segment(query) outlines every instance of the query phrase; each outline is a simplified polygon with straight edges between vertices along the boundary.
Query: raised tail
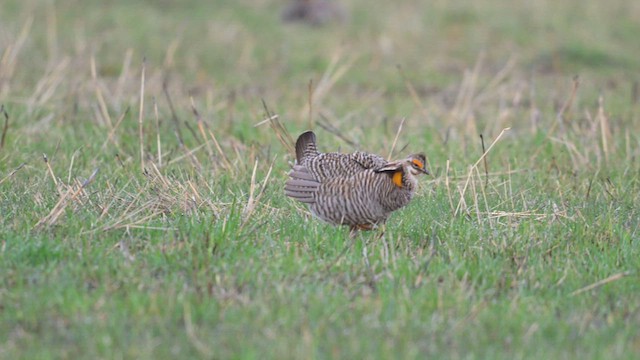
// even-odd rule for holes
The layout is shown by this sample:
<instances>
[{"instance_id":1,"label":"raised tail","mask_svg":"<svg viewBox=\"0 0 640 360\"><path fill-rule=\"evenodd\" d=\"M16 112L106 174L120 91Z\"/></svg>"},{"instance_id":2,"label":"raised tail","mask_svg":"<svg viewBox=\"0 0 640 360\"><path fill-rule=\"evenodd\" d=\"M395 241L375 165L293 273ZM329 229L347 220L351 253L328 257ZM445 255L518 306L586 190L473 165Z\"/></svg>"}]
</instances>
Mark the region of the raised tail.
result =
<instances>
[{"instance_id":1,"label":"raised tail","mask_svg":"<svg viewBox=\"0 0 640 360\"><path fill-rule=\"evenodd\" d=\"M296 142L296 158L298 164L302 164L305 158L314 156L318 155L318 151L316 145L316 138L315 134L311 131L307 131L299 136Z\"/></svg>"},{"instance_id":2,"label":"raised tail","mask_svg":"<svg viewBox=\"0 0 640 360\"><path fill-rule=\"evenodd\" d=\"M320 183L308 171L303 165L294 165L289 174L290 178L285 185L285 194L290 197L302 202L310 204L315 202L315 194L318 190Z\"/></svg>"}]
</instances>

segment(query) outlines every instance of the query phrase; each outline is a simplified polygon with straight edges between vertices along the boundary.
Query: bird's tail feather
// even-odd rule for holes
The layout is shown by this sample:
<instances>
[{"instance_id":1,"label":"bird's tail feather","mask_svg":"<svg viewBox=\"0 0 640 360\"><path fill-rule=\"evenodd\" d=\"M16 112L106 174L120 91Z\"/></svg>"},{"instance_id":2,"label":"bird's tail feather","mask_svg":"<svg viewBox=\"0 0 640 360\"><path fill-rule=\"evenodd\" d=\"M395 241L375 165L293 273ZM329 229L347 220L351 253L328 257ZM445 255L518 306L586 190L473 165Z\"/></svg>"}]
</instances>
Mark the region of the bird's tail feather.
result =
<instances>
[{"instance_id":1,"label":"bird's tail feather","mask_svg":"<svg viewBox=\"0 0 640 360\"><path fill-rule=\"evenodd\" d=\"M317 155L318 151L316 145L316 139L315 134L311 131L307 131L299 136L296 142L296 156L298 164L302 164L305 158Z\"/></svg>"}]
</instances>

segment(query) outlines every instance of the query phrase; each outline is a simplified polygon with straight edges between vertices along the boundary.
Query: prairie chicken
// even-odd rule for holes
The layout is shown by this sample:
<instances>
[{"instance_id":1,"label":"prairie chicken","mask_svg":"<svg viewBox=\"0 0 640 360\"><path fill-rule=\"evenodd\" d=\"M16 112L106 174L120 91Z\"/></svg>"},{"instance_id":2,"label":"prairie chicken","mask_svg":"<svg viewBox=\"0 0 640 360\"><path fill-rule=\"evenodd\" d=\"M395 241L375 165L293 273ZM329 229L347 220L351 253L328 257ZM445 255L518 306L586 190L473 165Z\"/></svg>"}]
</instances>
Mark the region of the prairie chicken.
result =
<instances>
[{"instance_id":1,"label":"prairie chicken","mask_svg":"<svg viewBox=\"0 0 640 360\"><path fill-rule=\"evenodd\" d=\"M425 156L421 154L413 154L403 160L389 162L377 155L357 151L351 154L333 153L319 153L316 146L316 136L311 130L300 135L296 143L296 162L289 174L290 179L285 184L285 195L309 205L312 214L327 222L336 225L348 225L352 230L369 230L380 224L384 223L392 212L408 204L413 196L417 187L417 174L429 174L425 167Z\"/></svg>"},{"instance_id":2,"label":"prairie chicken","mask_svg":"<svg viewBox=\"0 0 640 360\"><path fill-rule=\"evenodd\" d=\"M282 19L287 22L302 22L314 26L319 26L328 24L332 22L343 22L346 18L346 11L340 4L335 1L323 0L291 0L282 13Z\"/></svg>"}]
</instances>

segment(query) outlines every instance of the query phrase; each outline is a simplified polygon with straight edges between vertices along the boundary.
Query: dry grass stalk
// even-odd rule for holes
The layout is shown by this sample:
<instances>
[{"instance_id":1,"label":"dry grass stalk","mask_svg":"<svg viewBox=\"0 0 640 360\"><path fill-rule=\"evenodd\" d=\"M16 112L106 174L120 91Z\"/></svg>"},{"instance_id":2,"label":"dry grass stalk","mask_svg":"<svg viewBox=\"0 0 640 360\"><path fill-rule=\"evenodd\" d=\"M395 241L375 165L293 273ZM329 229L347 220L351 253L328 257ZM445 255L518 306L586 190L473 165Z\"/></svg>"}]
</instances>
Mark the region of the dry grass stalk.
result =
<instances>
[{"instance_id":1,"label":"dry grass stalk","mask_svg":"<svg viewBox=\"0 0 640 360\"><path fill-rule=\"evenodd\" d=\"M231 163L225 152L222 149L214 134L211 130L207 130L218 152L224 163L224 166L227 171L231 172L232 176L235 173L234 168Z\"/></svg>"},{"instance_id":2,"label":"dry grass stalk","mask_svg":"<svg viewBox=\"0 0 640 360\"><path fill-rule=\"evenodd\" d=\"M116 87L114 91L113 100L113 104L116 105L121 103L122 95L128 79L132 61L133 53L133 48L129 48L125 51L125 55L123 60L122 69L116 83Z\"/></svg>"},{"instance_id":3,"label":"dry grass stalk","mask_svg":"<svg viewBox=\"0 0 640 360\"><path fill-rule=\"evenodd\" d=\"M290 154L295 154L295 148L294 146L295 142L288 131L282 124L279 120L278 115L272 114L268 108L263 98L262 102L264 110L265 110L266 118L262 121L253 126L256 127L268 123L276 135L279 140L287 150Z\"/></svg>"},{"instance_id":4,"label":"dry grass stalk","mask_svg":"<svg viewBox=\"0 0 640 360\"><path fill-rule=\"evenodd\" d=\"M407 118L403 117L399 125L394 138L389 154L387 158L388 161L391 160L394 151L401 131L402 131L403 126L406 119Z\"/></svg>"},{"instance_id":5,"label":"dry grass stalk","mask_svg":"<svg viewBox=\"0 0 640 360\"><path fill-rule=\"evenodd\" d=\"M196 107L195 104L193 97L190 97L191 106L192 110L193 113L196 118L198 129L206 146L208 153L210 159L213 159L214 155L213 151L208 141L206 140L207 138L204 127L205 126L201 116Z\"/></svg>"},{"instance_id":6,"label":"dry grass stalk","mask_svg":"<svg viewBox=\"0 0 640 360\"><path fill-rule=\"evenodd\" d=\"M401 65L397 65L398 71L413 101L417 107L421 110L424 117L428 120L430 119L430 114L427 108L423 103L413 85L402 69ZM430 123L432 121L427 121Z\"/></svg>"},{"instance_id":7,"label":"dry grass stalk","mask_svg":"<svg viewBox=\"0 0 640 360\"><path fill-rule=\"evenodd\" d=\"M196 152L204 148L206 144L202 144L190 150L185 147L185 152L184 154L172 159L166 164L169 165L182 161L185 158L190 158L195 168L199 170L202 169L202 165L198 160L195 155Z\"/></svg>"},{"instance_id":8,"label":"dry grass stalk","mask_svg":"<svg viewBox=\"0 0 640 360\"><path fill-rule=\"evenodd\" d=\"M123 153L122 149L120 148L119 143L114 140L114 136L117 130L124 119L129 112L131 108L127 107L123 113L121 115L116 122L115 126L114 126L110 129L104 142L101 148L104 151L106 147L108 142L111 142L118 151L118 153Z\"/></svg>"},{"instance_id":9,"label":"dry grass stalk","mask_svg":"<svg viewBox=\"0 0 640 360\"><path fill-rule=\"evenodd\" d=\"M96 230L97 231L109 231L109 230L125 228L135 225L143 224L163 213L163 210L158 210L156 206L156 201L152 200L141 203L138 201L141 199L142 195L147 193L148 189L144 187L141 187L125 209L120 213L116 219ZM141 218L135 219L137 215L149 210L151 210L150 214Z\"/></svg>"},{"instance_id":10,"label":"dry grass stalk","mask_svg":"<svg viewBox=\"0 0 640 360\"><path fill-rule=\"evenodd\" d=\"M104 195L106 202L101 208L100 218L102 225L87 232L111 231L110 230L139 228L170 231L174 228L162 226L148 226L150 222L177 212L198 216L198 208L203 204L208 204L212 210L219 212L218 204L211 203L209 198L200 194L196 185L190 181L183 182L163 174L160 167L153 162L146 163L149 171L145 173L147 180L144 184L133 184L134 193L128 192L133 178L120 189L115 189L107 182L109 193ZM208 182L203 185L209 186Z\"/></svg>"},{"instance_id":11,"label":"dry grass stalk","mask_svg":"<svg viewBox=\"0 0 640 360\"><path fill-rule=\"evenodd\" d=\"M138 122L139 128L139 139L140 155L140 159L141 171L145 171L144 150L144 136L143 129L144 107L145 80L146 66L146 58L144 58L142 64L141 76L140 87L140 101Z\"/></svg>"},{"instance_id":12,"label":"dry grass stalk","mask_svg":"<svg viewBox=\"0 0 640 360\"><path fill-rule=\"evenodd\" d=\"M330 122L325 115L321 113L320 116L320 121L318 121L318 125L325 130L330 133L342 140L354 148L358 148L359 146L358 142L354 140L347 137L346 132L341 130Z\"/></svg>"},{"instance_id":13,"label":"dry grass stalk","mask_svg":"<svg viewBox=\"0 0 640 360\"><path fill-rule=\"evenodd\" d=\"M604 153L605 160L608 164L609 160L609 145L611 137L612 137L610 129L609 120L604 111L604 99L601 95L598 100L599 107L598 110L598 118L600 126L601 134L602 145L602 149Z\"/></svg>"},{"instance_id":14,"label":"dry grass stalk","mask_svg":"<svg viewBox=\"0 0 640 360\"><path fill-rule=\"evenodd\" d=\"M309 80L308 89L308 109L309 107L308 116L308 122L309 122L308 126L309 130L314 128L313 113L313 91L314 93L313 84L313 80L311 79Z\"/></svg>"},{"instance_id":15,"label":"dry grass stalk","mask_svg":"<svg viewBox=\"0 0 640 360\"><path fill-rule=\"evenodd\" d=\"M174 66L175 60L175 55L178 49L180 44L180 40L178 38L174 38L169 44L166 51L165 56L163 63L164 68L170 68Z\"/></svg>"},{"instance_id":16,"label":"dry grass stalk","mask_svg":"<svg viewBox=\"0 0 640 360\"><path fill-rule=\"evenodd\" d=\"M274 159L261 185L258 185L256 181L256 175L258 164L258 160L255 161L251 178L251 182L249 192L249 197L246 205L243 212L243 217L244 219L241 228L243 228L249 221L251 217L255 210L258 203L264 194L269 179L273 168L273 164L275 163L275 159ZM256 194L257 187L260 187L260 192Z\"/></svg>"},{"instance_id":17,"label":"dry grass stalk","mask_svg":"<svg viewBox=\"0 0 640 360\"><path fill-rule=\"evenodd\" d=\"M8 174L8 175L1 179L0 180L0 185L10 178L11 177L20 170L26 165L26 163L22 163Z\"/></svg>"},{"instance_id":18,"label":"dry grass stalk","mask_svg":"<svg viewBox=\"0 0 640 360\"><path fill-rule=\"evenodd\" d=\"M299 117L302 118L311 110L310 107L313 103L319 110L322 106L322 101L334 86L347 72L351 68L355 62L356 58L352 57L348 59L342 64L339 65L342 55L342 51L339 49L333 53L330 62L313 92L311 99L304 107Z\"/></svg>"},{"instance_id":19,"label":"dry grass stalk","mask_svg":"<svg viewBox=\"0 0 640 360\"><path fill-rule=\"evenodd\" d=\"M450 183L450 175L449 177L450 169L450 160L446 160L445 173L445 186L447 190L447 196L449 201L450 207L452 213L455 213L455 209L453 205L453 200L451 192Z\"/></svg>"},{"instance_id":20,"label":"dry grass stalk","mask_svg":"<svg viewBox=\"0 0 640 360\"><path fill-rule=\"evenodd\" d=\"M33 24L33 17L29 16L26 20L16 40L13 44L9 44L5 49L0 60L0 95L4 95L8 94L10 81L13 77L16 67L19 54L27 41Z\"/></svg>"},{"instance_id":21,"label":"dry grass stalk","mask_svg":"<svg viewBox=\"0 0 640 360\"><path fill-rule=\"evenodd\" d=\"M5 120L1 136L0 137L0 150L4 148L6 137L7 131L8 133L9 123L9 116L4 106L5 105L0 105L0 112L4 117Z\"/></svg>"},{"instance_id":22,"label":"dry grass stalk","mask_svg":"<svg viewBox=\"0 0 640 360\"><path fill-rule=\"evenodd\" d=\"M59 195L62 195L60 188L59 188L57 179L53 172L53 171L48 158L46 154L43 153L43 159L47 167L49 175L50 175L53 181L57 191L58 191Z\"/></svg>"},{"instance_id":23,"label":"dry grass stalk","mask_svg":"<svg viewBox=\"0 0 640 360\"><path fill-rule=\"evenodd\" d=\"M630 271L626 271L624 272L618 273L601 280L570 293L570 296L575 296L580 294L600 287L611 282L619 280L623 278L631 275L633 273Z\"/></svg>"},{"instance_id":24,"label":"dry grass stalk","mask_svg":"<svg viewBox=\"0 0 640 360\"><path fill-rule=\"evenodd\" d=\"M196 117L198 129L200 133L204 140L204 143L207 149L210 159L213 159L215 155L207 138L207 134L211 138L218 153L223 162L223 168L233 174L234 172L234 168L231 163L226 154L222 149L214 134L203 120L200 114L195 105L193 97L190 97L191 103L192 111L195 117Z\"/></svg>"},{"instance_id":25,"label":"dry grass stalk","mask_svg":"<svg viewBox=\"0 0 640 360\"><path fill-rule=\"evenodd\" d=\"M483 162L485 173L485 187L488 186L489 177L488 174L488 166L487 159L488 158L484 157ZM486 152L483 133L482 135L481 133L480 136L483 156Z\"/></svg>"},{"instance_id":26,"label":"dry grass stalk","mask_svg":"<svg viewBox=\"0 0 640 360\"><path fill-rule=\"evenodd\" d=\"M71 158L68 172L67 183L71 183L71 178L74 162L75 164L75 160L77 153L78 155L79 150L75 150L72 155Z\"/></svg>"},{"instance_id":27,"label":"dry grass stalk","mask_svg":"<svg viewBox=\"0 0 640 360\"><path fill-rule=\"evenodd\" d=\"M487 211L482 214L486 216L491 219L509 218L512 219L532 218L537 221L545 220L554 214L539 213L531 211L518 211L520 212L514 211L510 212L504 211Z\"/></svg>"},{"instance_id":28,"label":"dry grass stalk","mask_svg":"<svg viewBox=\"0 0 640 360\"><path fill-rule=\"evenodd\" d=\"M480 54L472 71L466 70L464 74L463 81L461 85L453 107L449 115L449 119L448 123L462 123L466 124L466 132L469 134L476 134L478 133L475 122L470 119L474 95L482 63L483 63L484 55Z\"/></svg>"},{"instance_id":29,"label":"dry grass stalk","mask_svg":"<svg viewBox=\"0 0 640 360\"><path fill-rule=\"evenodd\" d=\"M177 138L181 147L185 146L181 131L180 126L180 122L175 111L174 105L170 95L168 91L168 84L166 80L162 83L163 92L165 95L171 114L171 118L174 124Z\"/></svg>"},{"instance_id":30,"label":"dry grass stalk","mask_svg":"<svg viewBox=\"0 0 640 360\"><path fill-rule=\"evenodd\" d=\"M66 191L64 194L60 189L59 191L61 195L60 198L49 213L49 214L39 220L34 226L35 229L45 225L49 226L54 225L70 203L78 198L78 197L88 185L92 183L98 173L98 169L95 169L88 179L87 179L82 183L76 183L76 185L68 186ZM53 177L52 171L51 173Z\"/></svg>"},{"instance_id":31,"label":"dry grass stalk","mask_svg":"<svg viewBox=\"0 0 640 360\"><path fill-rule=\"evenodd\" d=\"M36 85L35 89L30 97L26 102L30 110L43 106L49 102L56 93L59 86L67 79L66 70L70 63L70 57L64 57L58 64L57 66L52 69L47 71L45 75L40 79Z\"/></svg>"},{"instance_id":32,"label":"dry grass stalk","mask_svg":"<svg viewBox=\"0 0 640 360\"><path fill-rule=\"evenodd\" d=\"M105 121L109 128L109 129L113 129L113 126L111 118L109 114L107 106L97 77L97 73L95 60L94 56L91 56L90 61L91 74L94 86L95 86L96 98L97 98L102 117Z\"/></svg>"},{"instance_id":33,"label":"dry grass stalk","mask_svg":"<svg viewBox=\"0 0 640 360\"><path fill-rule=\"evenodd\" d=\"M473 99L473 103L474 107L478 106L484 102L488 98L489 94L494 93L496 89L509 75L514 69L517 62L515 56L511 56L508 60L504 67L499 70L493 77L486 86L479 91L477 96Z\"/></svg>"},{"instance_id":34,"label":"dry grass stalk","mask_svg":"<svg viewBox=\"0 0 640 360\"><path fill-rule=\"evenodd\" d=\"M113 205L118 199L118 197L114 195L116 191L115 190L111 185L109 181L106 181L107 185L108 193L114 196L108 196L110 202L103 206L101 206L102 209L99 216L98 220L102 220L103 218L109 214L109 210L111 209ZM126 189L133 180L131 177L124 185L122 189Z\"/></svg>"},{"instance_id":35,"label":"dry grass stalk","mask_svg":"<svg viewBox=\"0 0 640 360\"><path fill-rule=\"evenodd\" d=\"M553 134L557 127L564 124L565 115L568 110L572 105L577 93L579 86L580 82L579 81L579 77L575 76L573 80L571 92L569 96L565 102L556 115L556 120L548 131L547 133L549 137ZM534 158L536 157L540 150L540 149L534 154Z\"/></svg>"},{"instance_id":36,"label":"dry grass stalk","mask_svg":"<svg viewBox=\"0 0 640 360\"><path fill-rule=\"evenodd\" d=\"M488 213L490 211L487 196L486 190L487 190L488 183L487 181L488 177L486 177L484 182L485 186L480 186L480 190L485 209ZM482 183L482 177L480 173L478 168L476 167L475 169L477 178L478 178L479 183ZM489 224L492 229L493 227L493 223L491 219L489 217ZM475 206L478 208L477 211L479 211L479 207L480 206Z\"/></svg>"},{"instance_id":37,"label":"dry grass stalk","mask_svg":"<svg viewBox=\"0 0 640 360\"><path fill-rule=\"evenodd\" d=\"M157 102L154 96L153 101L153 103L155 119L156 130L157 150L157 154L158 166L162 167L162 148L160 132L160 124L158 110Z\"/></svg>"},{"instance_id":38,"label":"dry grass stalk","mask_svg":"<svg viewBox=\"0 0 640 360\"><path fill-rule=\"evenodd\" d=\"M457 216L462 209L466 208L466 203L464 200L464 196L473 176L473 173L478 165L488 154L495 145L510 128L504 128L492 143L487 150L474 164L470 167L466 182L463 188L460 192L460 199L456 208L454 212L454 216Z\"/></svg>"},{"instance_id":39,"label":"dry grass stalk","mask_svg":"<svg viewBox=\"0 0 640 360\"><path fill-rule=\"evenodd\" d=\"M34 226L34 228L38 228L44 225L53 225L65 208L68 203L68 198L77 196L81 190L79 189L68 188L66 193L61 194L60 198L58 201L49 213L49 214L39 220Z\"/></svg>"}]
</instances>

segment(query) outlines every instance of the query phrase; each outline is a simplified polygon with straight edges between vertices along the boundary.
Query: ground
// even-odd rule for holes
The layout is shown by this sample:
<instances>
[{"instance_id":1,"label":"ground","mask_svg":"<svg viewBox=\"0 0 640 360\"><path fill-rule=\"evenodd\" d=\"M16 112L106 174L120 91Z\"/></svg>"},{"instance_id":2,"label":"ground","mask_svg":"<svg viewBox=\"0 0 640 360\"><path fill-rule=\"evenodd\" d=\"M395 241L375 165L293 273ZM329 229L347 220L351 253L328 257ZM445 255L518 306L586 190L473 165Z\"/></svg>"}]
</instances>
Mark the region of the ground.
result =
<instances>
[{"instance_id":1,"label":"ground","mask_svg":"<svg viewBox=\"0 0 640 360\"><path fill-rule=\"evenodd\" d=\"M280 21L286 1L73 1L4 0L0 8L0 358L590 358L622 359L640 357L640 213L640 88L640 3L623 0L511 1L502 0L381 2L375 6L364 0L340 0L346 18L320 26ZM364 232L351 239L348 229L333 227L311 217L304 206L283 196L295 136L308 129L316 131L321 151L368 151L399 158L415 152L426 152L431 177L422 177L415 201L392 216L383 232Z\"/></svg>"}]
</instances>

